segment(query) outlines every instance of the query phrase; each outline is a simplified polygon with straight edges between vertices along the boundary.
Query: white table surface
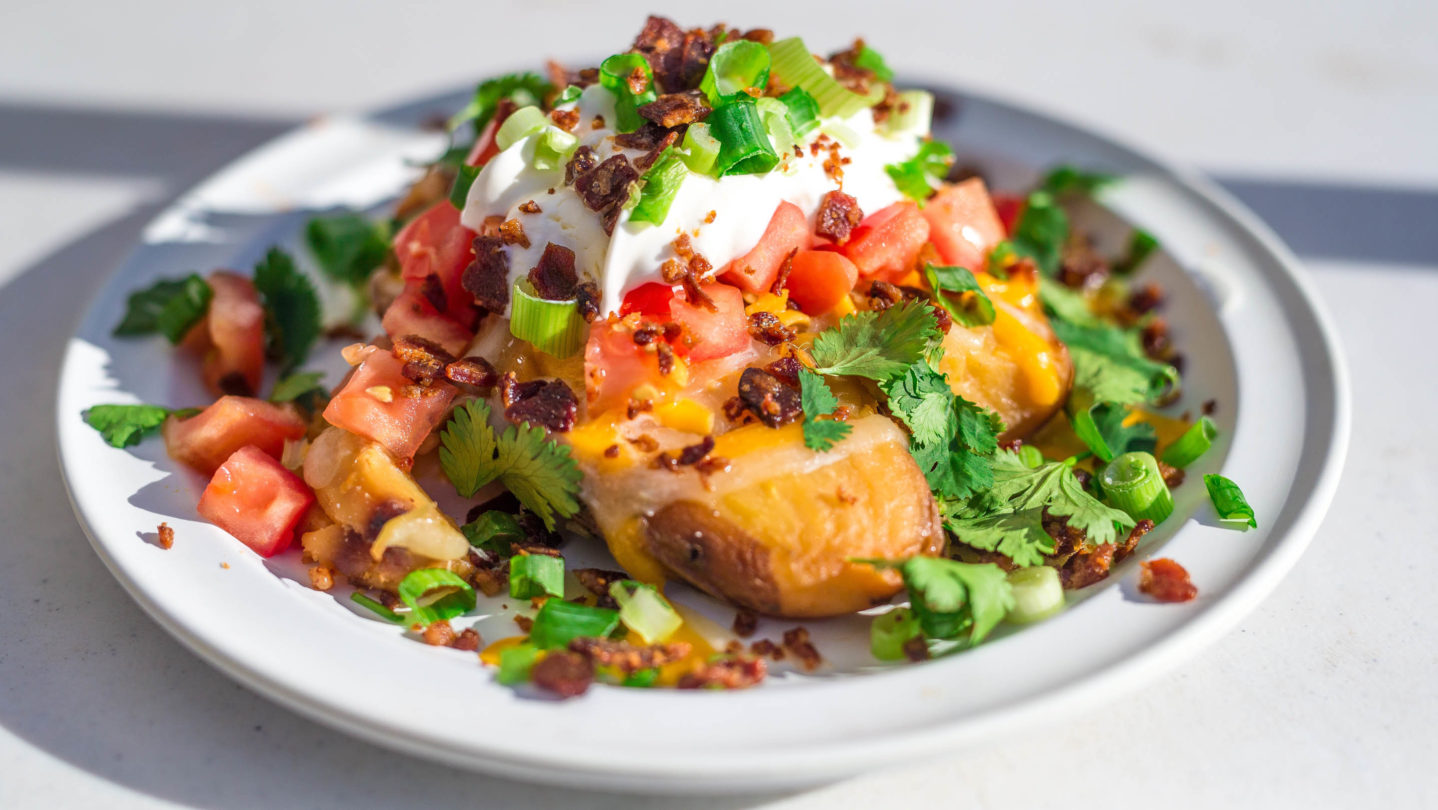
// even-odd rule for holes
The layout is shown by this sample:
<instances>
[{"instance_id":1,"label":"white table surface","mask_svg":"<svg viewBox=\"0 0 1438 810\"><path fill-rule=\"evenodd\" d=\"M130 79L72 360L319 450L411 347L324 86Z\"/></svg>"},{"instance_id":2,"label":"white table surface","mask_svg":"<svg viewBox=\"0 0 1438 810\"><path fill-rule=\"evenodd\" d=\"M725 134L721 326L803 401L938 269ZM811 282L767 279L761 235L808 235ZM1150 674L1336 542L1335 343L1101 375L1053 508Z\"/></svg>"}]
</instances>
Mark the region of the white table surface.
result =
<instances>
[{"instance_id":1,"label":"white table surface","mask_svg":"<svg viewBox=\"0 0 1438 810\"><path fill-rule=\"evenodd\" d=\"M243 690L170 639L131 602L91 551L72 515L59 478L52 427L55 371L64 341L91 292L163 202L233 157L314 113L383 103L461 83L550 54L610 52L630 39L646 7L575 2L358 4L271 0L236 3L8 3L0 6L0 346L0 516L0 807L551 807L827 808L832 807L1415 807L1438 802L1438 532L1427 512L1438 497L1438 429L1432 415L1438 365L1428 347L1438 293L1438 5L1421 2L1373 2L1039 3L889 3L878 20L871 4L827 3L823 13L751 0L721 4L728 22L802 34L824 50L861 31L900 69L951 79L1055 111L1211 172L1268 219L1304 260L1339 327L1355 385L1353 444L1336 502L1310 550L1277 592L1235 630L1180 670L1099 709L1025 735L802 793L686 799L591 795L456 772L346 738ZM669 3L680 23L708 24L716 4Z\"/></svg>"}]
</instances>

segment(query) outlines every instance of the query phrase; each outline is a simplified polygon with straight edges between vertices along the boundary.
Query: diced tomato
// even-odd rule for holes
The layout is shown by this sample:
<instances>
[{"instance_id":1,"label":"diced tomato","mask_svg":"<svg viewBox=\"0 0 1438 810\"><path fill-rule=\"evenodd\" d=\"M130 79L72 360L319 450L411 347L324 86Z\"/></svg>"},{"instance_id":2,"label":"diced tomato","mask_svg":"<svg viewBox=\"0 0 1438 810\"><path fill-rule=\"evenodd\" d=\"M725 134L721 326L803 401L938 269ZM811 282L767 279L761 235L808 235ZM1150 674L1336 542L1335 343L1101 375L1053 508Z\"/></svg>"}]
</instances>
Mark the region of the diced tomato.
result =
<instances>
[{"instance_id":1,"label":"diced tomato","mask_svg":"<svg viewBox=\"0 0 1438 810\"><path fill-rule=\"evenodd\" d=\"M791 299L797 303L804 312L818 315L833 309L853 288L858 278L858 269L851 261L838 252L830 250L808 250L797 253L794 257L790 274L786 285Z\"/></svg>"},{"instance_id":2,"label":"diced tomato","mask_svg":"<svg viewBox=\"0 0 1438 810\"><path fill-rule=\"evenodd\" d=\"M798 206L785 201L779 204L758 244L745 255L733 260L721 274L721 278L747 292L756 293L766 291L772 286L784 261L792 251L808 247L811 239L811 229L807 218Z\"/></svg>"},{"instance_id":3,"label":"diced tomato","mask_svg":"<svg viewBox=\"0 0 1438 810\"><path fill-rule=\"evenodd\" d=\"M386 311L382 321L382 328L392 339L405 335L418 335L439 344L452 354L462 354L474 335L463 326L439 312L425 296L418 286L408 283L405 289Z\"/></svg>"},{"instance_id":4,"label":"diced tomato","mask_svg":"<svg viewBox=\"0 0 1438 810\"><path fill-rule=\"evenodd\" d=\"M397 458L403 460L411 459L430 432L444 419L456 392L453 386L440 382L423 389L419 396L411 396L404 391L412 383L402 375L403 363L390 352L379 350L368 355L354 371L344 386L331 400L322 415L330 424L375 441Z\"/></svg>"},{"instance_id":5,"label":"diced tomato","mask_svg":"<svg viewBox=\"0 0 1438 810\"><path fill-rule=\"evenodd\" d=\"M259 448L246 446L234 452L215 471L198 504L199 514L235 537L263 557L271 557L290 546L298 523L315 500L313 493L301 479Z\"/></svg>"},{"instance_id":6,"label":"diced tomato","mask_svg":"<svg viewBox=\"0 0 1438 810\"><path fill-rule=\"evenodd\" d=\"M514 102L508 99L502 99L497 106L494 115L476 140L465 162L471 166L483 166L496 154L500 151L496 139L498 128L508 116L518 108Z\"/></svg>"},{"instance_id":7,"label":"diced tomato","mask_svg":"<svg viewBox=\"0 0 1438 810\"><path fill-rule=\"evenodd\" d=\"M992 193L992 200L1001 223L1005 234L1012 234L1014 226L1021 212L1025 199L1016 195L1001 193Z\"/></svg>"},{"instance_id":8,"label":"diced tomato","mask_svg":"<svg viewBox=\"0 0 1438 810\"><path fill-rule=\"evenodd\" d=\"M586 390L590 414L596 414L627 404L632 391L641 384L659 382L664 378L659 369L657 353L634 343L632 329L622 325L619 319L612 317L604 321L597 321L592 325L585 350L585 368Z\"/></svg>"},{"instance_id":9,"label":"diced tomato","mask_svg":"<svg viewBox=\"0 0 1438 810\"><path fill-rule=\"evenodd\" d=\"M621 316L638 313L647 317L663 319L669 317L670 304L674 297L673 286L655 282L651 282L640 285L625 295L619 310Z\"/></svg>"},{"instance_id":10,"label":"diced tomato","mask_svg":"<svg viewBox=\"0 0 1438 810\"><path fill-rule=\"evenodd\" d=\"M700 287L714 305L713 311L704 305L688 303L682 289L676 293L670 305L670 318L684 327L688 359L695 362L730 355L747 347L751 340L744 308L743 295L738 288L723 283L713 283Z\"/></svg>"},{"instance_id":11,"label":"diced tomato","mask_svg":"<svg viewBox=\"0 0 1438 810\"><path fill-rule=\"evenodd\" d=\"M954 185L945 187L929 200L922 211L930 226L929 241L933 243L944 263L976 271L982 270L989 252L995 244L1005 238L1005 228L982 180L978 178L970 178Z\"/></svg>"},{"instance_id":12,"label":"diced tomato","mask_svg":"<svg viewBox=\"0 0 1438 810\"><path fill-rule=\"evenodd\" d=\"M912 270L920 249L929 238L930 225L914 202L904 201L889 206L866 217L853 232L850 239L842 248L843 254L854 263L861 275L891 281L901 278Z\"/></svg>"},{"instance_id":13,"label":"diced tomato","mask_svg":"<svg viewBox=\"0 0 1438 810\"><path fill-rule=\"evenodd\" d=\"M473 242L477 234L460 224L460 212L447 200L441 200L406 225L395 238L394 250L401 267L401 275L410 287L422 285L430 275L436 277L445 293L445 314L467 328L473 328L476 318L472 295L462 287L463 273L473 258Z\"/></svg>"},{"instance_id":14,"label":"diced tomato","mask_svg":"<svg viewBox=\"0 0 1438 810\"><path fill-rule=\"evenodd\" d=\"M277 459L281 456L285 441L301 439L306 433L306 423L291 409L253 398L236 396L223 396L200 413L187 419L168 419L162 428L167 451L171 457L203 473L210 474L241 447L252 446Z\"/></svg>"},{"instance_id":15,"label":"diced tomato","mask_svg":"<svg viewBox=\"0 0 1438 810\"><path fill-rule=\"evenodd\" d=\"M260 388L264 363L264 311L255 287L249 279L230 271L216 271L209 276L208 281L213 294L207 314L202 323L206 331L205 335L190 334L185 337L186 346L203 347L202 378L208 390L215 395L233 394L254 395Z\"/></svg>"}]
</instances>

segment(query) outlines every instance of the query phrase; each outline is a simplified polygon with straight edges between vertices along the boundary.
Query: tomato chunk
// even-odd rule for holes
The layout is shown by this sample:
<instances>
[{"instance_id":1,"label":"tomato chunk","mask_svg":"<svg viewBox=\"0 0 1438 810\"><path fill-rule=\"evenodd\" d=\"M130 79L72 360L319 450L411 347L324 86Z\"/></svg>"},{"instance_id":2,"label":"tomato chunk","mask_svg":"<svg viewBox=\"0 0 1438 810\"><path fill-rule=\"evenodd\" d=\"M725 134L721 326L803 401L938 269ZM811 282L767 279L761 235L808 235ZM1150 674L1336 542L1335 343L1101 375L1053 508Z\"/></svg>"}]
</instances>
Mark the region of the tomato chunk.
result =
<instances>
[{"instance_id":1,"label":"tomato chunk","mask_svg":"<svg viewBox=\"0 0 1438 810\"><path fill-rule=\"evenodd\" d=\"M452 354L461 355L474 335L468 329L439 312L416 285L408 284L405 289L386 311L381 326L392 339L407 335L418 335L439 344Z\"/></svg>"},{"instance_id":2,"label":"tomato chunk","mask_svg":"<svg viewBox=\"0 0 1438 810\"><path fill-rule=\"evenodd\" d=\"M197 415L184 419L168 419L163 426L163 435L169 455L176 460L209 475L237 450L246 446L252 446L277 459L281 457L285 440L298 440L306 434L306 423L291 409L253 398L236 396L224 396Z\"/></svg>"},{"instance_id":3,"label":"tomato chunk","mask_svg":"<svg viewBox=\"0 0 1438 810\"><path fill-rule=\"evenodd\" d=\"M612 317L592 324L584 355L586 391L590 414L597 414L626 404L632 391L641 384L658 382L664 380L659 368L657 353L635 343L633 329L618 318Z\"/></svg>"},{"instance_id":4,"label":"tomato chunk","mask_svg":"<svg viewBox=\"0 0 1438 810\"><path fill-rule=\"evenodd\" d=\"M1024 198L1016 195L1001 193L995 193L991 196L1005 234L1011 234L1024 204Z\"/></svg>"},{"instance_id":5,"label":"tomato chunk","mask_svg":"<svg viewBox=\"0 0 1438 810\"><path fill-rule=\"evenodd\" d=\"M888 281L896 281L912 271L920 249L929 238L930 225L914 202L904 201L889 206L866 217L853 232L849 241L841 248L841 252L854 263L861 275Z\"/></svg>"},{"instance_id":6,"label":"tomato chunk","mask_svg":"<svg viewBox=\"0 0 1438 810\"><path fill-rule=\"evenodd\" d=\"M743 295L738 288L723 283L713 283L700 287L714 305L712 310L700 303L689 303L682 289L676 293L670 304L670 318L685 328L688 359L696 362L730 355L747 347L750 343L744 306Z\"/></svg>"},{"instance_id":7,"label":"tomato chunk","mask_svg":"<svg viewBox=\"0 0 1438 810\"><path fill-rule=\"evenodd\" d=\"M518 107L514 102L506 98L500 100L495 109L495 113L477 138L470 152L465 161L467 165L479 167L484 165L496 154L500 151L496 139L498 128Z\"/></svg>"},{"instance_id":8,"label":"tomato chunk","mask_svg":"<svg viewBox=\"0 0 1438 810\"><path fill-rule=\"evenodd\" d=\"M207 278L213 294L207 315L202 323L205 331L203 335L186 336L186 344L193 346L203 346L202 377L207 389L214 395L232 394L253 395L260 389L264 363L264 311L257 292L251 280L231 271L216 271Z\"/></svg>"},{"instance_id":9,"label":"tomato chunk","mask_svg":"<svg viewBox=\"0 0 1438 810\"><path fill-rule=\"evenodd\" d=\"M298 523L315 500L313 493L300 477L286 469L272 457L256 447L246 446L236 451L220 465L202 495L198 505L199 514L235 537L263 557L271 557L290 546Z\"/></svg>"},{"instance_id":10,"label":"tomato chunk","mask_svg":"<svg viewBox=\"0 0 1438 810\"><path fill-rule=\"evenodd\" d=\"M851 261L839 253L831 250L806 250L795 254L787 284L790 298L798 304L803 311L812 314L822 314L836 307L854 286L858 278L858 269Z\"/></svg>"},{"instance_id":11,"label":"tomato chunk","mask_svg":"<svg viewBox=\"0 0 1438 810\"><path fill-rule=\"evenodd\" d=\"M983 270L989 250L1005 237L1005 228L982 180L978 178L971 178L957 184L943 188L924 207L923 214L930 226L929 238L946 264L976 271Z\"/></svg>"},{"instance_id":12,"label":"tomato chunk","mask_svg":"<svg viewBox=\"0 0 1438 810\"><path fill-rule=\"evenodd\" d=\"M388 351L376 350L363 360L340 391L334 395L322 415L330 424L375 441L397 458L403 460L411 459L430 432L444 419L456 392L453 386L440 382L423 389L415 388L402 373L403 363ZM411 393L422 391L417 397L405 393L407 388Z\"/></svg>"},{"instance_id":13,"label":"tomato chunk","mask_svg":"<svg viewBox=\"0 0 1438 810\"><path fill-rule=\"evenodd\" d=\"M747 292L756 293L769 290L778 275L784 261L793 250L809 247L811 228L807 218L798 206L786 201L779 204L758 244L745 255L733 260L721 274L721 278Z\"/></svg>"},{"instance_id":14,"label":"tomato chunk","mask_svg":"<svg viewBox=\"0 0 1438 810\"><path fill-rule=\"evenodd\" d=\"M619 310L621 316L637 313L652 318L665 318L669 316L671 302L674 298L673 286L656 282L650 282L638 286L625 295Z\"/></svg>"},{"instance_id":15,"label":"tomato chunk","mask_svg":"<svg viewBox=\"0 0 1438 810\"><path fill-rule=\"evenodd\" d=\"M436 278L444 292L444 313L465 327L473 327L476 318L472 295L462 288L462 274L473 258L473 242L477 234L460 224L460 212L446 199L435 204L406 225L394 239L394 249L401 268L401 274L408 286L422 286L431 275Z\"/></svg>"}]
</instances>

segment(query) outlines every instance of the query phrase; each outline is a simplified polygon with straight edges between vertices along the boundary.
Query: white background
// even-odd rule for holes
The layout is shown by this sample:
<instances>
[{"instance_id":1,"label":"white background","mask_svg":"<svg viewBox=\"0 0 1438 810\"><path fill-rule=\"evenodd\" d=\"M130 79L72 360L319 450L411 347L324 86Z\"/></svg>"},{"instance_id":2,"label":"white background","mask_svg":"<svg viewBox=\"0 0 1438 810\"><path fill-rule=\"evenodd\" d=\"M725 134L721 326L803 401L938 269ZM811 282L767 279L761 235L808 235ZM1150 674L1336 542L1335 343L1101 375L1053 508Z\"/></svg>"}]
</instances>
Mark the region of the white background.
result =
<instances>
[{"instance_id":1,"label":"white background","mask_svg":"<svg viewBox=\"0 0 1438 810\"><path fill-rule=\"evenodd\" d=\"M649 7L579 2L358 4L267 0L238 3L79 3L7 1L0 10L0 565L0 807L301 806L834 808L839 807L1415 807L1438 800L1438 529L1431 515L1438 491L1437 371L1430 332L1438 305L1438 7L1424 2L984 3L723 3L728 23L802 34L819 51L861 32L903 73L949 80L1044 108L1209 171L1268 220L1304 260L1338 325L1354 380L1354 440L1338 497L1312 548L1277 592L1237 629L1181 670L1100 709L1014 738L807 792L771 796L645 799L536 787L445 769L345 738L243 690L176 644L138 610L93 555L70 511L59 476L52 428L55 370L63 343L93 289L164 202L231 158L305 118L331 110L381 105L563 54L603 55L628 43ZM667 4L681 25L709 24L717 4Z\"/></svg>"}]
</instances>

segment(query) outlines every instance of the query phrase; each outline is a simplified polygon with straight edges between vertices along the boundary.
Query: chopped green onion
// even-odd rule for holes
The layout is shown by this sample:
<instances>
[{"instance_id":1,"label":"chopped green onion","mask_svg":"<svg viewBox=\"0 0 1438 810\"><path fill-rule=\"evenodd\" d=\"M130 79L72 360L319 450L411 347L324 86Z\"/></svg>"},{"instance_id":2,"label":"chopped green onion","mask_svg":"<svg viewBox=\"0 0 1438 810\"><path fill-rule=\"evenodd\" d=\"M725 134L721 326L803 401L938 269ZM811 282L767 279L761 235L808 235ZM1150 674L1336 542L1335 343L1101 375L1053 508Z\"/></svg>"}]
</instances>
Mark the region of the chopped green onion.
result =
<instances>
[{"instance_id":1,"label":"chopped green onion","mask_svg":"<svg viewBox=\"0 0 1438 810\"><path fill-rule=\"evenodd\" d=\"M845 149L858 149L860 139L859 133L853 128L838 120L831 119L820 123L820 132L829 136L840 143Z\"/></svg>"},{"instance_id":2,"label":"chopped green onion","mask_svg":"<svg viewBox=\"0 0 1438 810\"><path fill-rule=\"evenodd\" d=\"M1045 463L1044 457L1037 447L1030 445L1021 445L1018 451L1018 455L1021 462L1027 467L1031 469L1035 469Z\"/></svg>"},{"instance_id":3,"label":"chopped green onion","mask_svg":"<svg viewBox=\"0 0 1438 810\"><path fill-rule=\"evenodd\" d=\"M536 143L533 165L537 170L550 171L563 168L578 145L578 137L553 126L546 126L542 131Z\"/></svg>"},{"instance_id":4,"label":"chopped green onion","mask_svg":"<svg viewBox=\"0 0 1438 810\"><path fill-rule=\"evenodd\" d=\"M926 262L924 273L938 303L953 316L954 320L967 327L973 327L992 324L996 316L995 307L969 270L954 266L938 266ZM957 293L961 296L957 302L944 293Z\"/></svg>"},{"instance_id":5,"label":"chopped green onion","mask_svg":"<svg viewBox=\"0 0 1438 810\"><path fill-rule=\"evenodd\" d=\"M678 191L689 171L682 159L673 149L666 149L662 155L642 176L643 183L638 196L638 201L629 216L629 222L645 222L658 225L663 223Z\"/></svg>"},{"instance_id":6,"label":"chopped green onion","mask_svg":"<svg viewBox=\"0 0 1438 810\"><path fill-rule=\"evenodd\" d=\"M683 160L690 170L700 174L715 175L713 169L722 145L711 133L709 125L703 122L690 124L681 143L684 151Z\"/></svg>"},{"instance_id":7,"label":"chopped green onion","mask_svg":"<svg viewBox=\"0 0 1438 810\"><path fill-rule=\"evenodd\" d=\"M513 336L529 343L544 352L558 358L570 357L583 345L586 338L587 325L578 311L577 300L555 301L539 298L532 293L533 288L527 279L521 279L515 283L511 310L510 331Z\"/></svg>"},{"instance_id":8,"label":"chopped green onion","mask_svg":"<svg viewBox=\"0 0 1438 810\"><path fill-rule=\"evenodd\" d=\"M870 626L870 636L871 652L876 659L883 661L901 660L906 657L904 646L911 640L922 635L922 631L919 620L910 608L900 607L875 617Z\"/></svg>"},{"instance_id":9,"label":"chopped green onion","mask_svg":"<svg viewBox=\"0 0 1438 810\"><path fill-rule=\"evenodd\" d=\"M700 83L700 88L708 98L711 107L716 108L741 96L750 97L746 90L756 88L762 92L767 85L770 68L770 52L763 44L747 40L738 40L720 45L712 56Z\"/></svg>"},{"instance_id":10,"label":"chopped green onion","mask_svg":"<svg viewBox=\"0 0 1438 810\"><path fill-rule=\"evenodd\" d=\"M1138 269L1159 247L1158 239L1143 229L1135 229L1131 236L1126 256L1114 264L1113 271L1120 276L1130 274Z\"/></svg>"},{"instance_id":11,"label":"chopped green onion","mask_svg":"<svg viewBox=\"0 0 1438 810\"><path fill-rule=\"evenodd\" d=\"M1069 224L1067 215L1048 192L1038 191L1029 195L1011 236L1012 247L1016 253L1033 259L1043 272L1051 277L1057 274L1061 261L1063 247L1069 235Z\"/></svg>"},{"instance_id":12,"label":"chopped green onion","mask_svg":"<svg viewBox=\"0 0 1438 810\"><path fill-rule=\"evenodd\" d=\"M919 90L907 90L897 94L897 102L889 116L883 123L882 127L885 132L891 134L912 131L927 131L932 117L934 98L930 92Z\"/></svg>"},{"instance_id":13,"label":"chopped green onion","mask_svg":"<svg viewBox=\"0 0 1438 810\"><path fill-rule=\"evenodd\" d=\"M823 115L846 118L882 100L884 89L876 85L868 96L861 96L844 87L822 69L801 38L794 37L772 43L769 48L771 59L771 73L785 85L802 88L813 97Z\"/></svg>"},{"instance_id":14,"label":"chopped green onion","mask_svg":"<svg viewBox=\"0 0 1438 810\"><path fill-rule=\"evenodd\" d=\"M801 87L794 87L778 98L785 105L788 122L794 138L799 141L819 126L819 107L813 96Z\"/></svg>"},{"instance_id":15,"label":"chopped green onion","mask_svg":"<svg viewBox=\"0 0 1438 810\"><path fill-rule=\"evenodd\" d=\"M456 574L445 569L423 568L411 572L401 581L397 590L400 598L410 608L415 619L426 626L437 621L447 620L463 614L475 608L476 598L473 588Z\"/></svg>"},{"instance_id":16,"label":"chopped green onion","mask_svg":"<svg viewBox=\"0 0 1438 810\"><path fill-rule=\"evenodd\" d=\"M777 154L783 155L789 153L797 141L788 120L788 108L778 99L765 97L757 100L756 105L773 147Z\"/></svg>"},{"instance_id":17,"label":"chopped green onion","mask_svg":"<svg viewBox=\"0 0 1438 810\"><path fill-rule=\"evenodd\" d=\"M739 174L763 174L773 169L780 160L770 143L756 104L753 100L737 100L711 111L708 120L710 132L721 144L714 168L716 176Z\"/></svg>"},{"instance_id":18,"label":"chopped green onion","mask_svg":"<svg viewBox=\"0 0 1438 810\"><path fill-rule=\"evenodd\" d=\"M653 586L628 580L621 580L611 584L609 593L620 606L619 619L627 628L641 637L646 644L660 643L672 636L683 624L682 618Z\"/></svg>"},{"instance_id":19,"label":"chopped green onion","mask_svg":"<svg viewBox=\"0 0 1438 810\"><path fill-rule=\"evenodd\" d=\"M576 101L582 93L582 88L576 85L567 85L556 97L552 106L556 108Z\"/></svg>"},{"instance_id":20,"label":"chopped green onion","mask_svg":"<svg viewBox=\"0 0 1438 810\"><path fill-rule=\"evenodd\" d=\"M497 675L497 681L502 684L509 685L526 682L530 679L530 673L539 656L539 649L528 643L523 643L516 646L504 649L499 656L499 671Z\"/></svg>"},{"instance_id":21,"label":"chopped green onion","mask_svg":"<svg viewBox=\"0 0 1438 810\"><path fill-rule=\"evenodd\" d=\"M449 194L449 200L454 207L462 211L466 204L469 192L482 167L462 164L457 167L457 172Z\"/></svg>"},{"instance_id":22,"label":"chopped green onion","mask_svg":"<svg viewBox=\"0 0 1438 810\"><path fill-rule=\"evenodd\" d=\"M1115 455L1097 425L1091 408L1079 408L1070 414L1070 425L1076 437L1080 439L1098 459L1106 463L1112 461Z\"/></svg>"},{"instance_id":23,"label":"chopped green onion","mask_svg":"<svg viewBox=\"0 0 1438 810\"><path fill-rule=\"evenodd\" d=\"M530 633L530 641L541 649L565 648L575 638L604 638L613 633L620 626L618 611L569 602L556 598L549 598L535 616Z\"/></svg>"},{"instance_id":24,"label":"chopped green onion","mask_svg":"<svg viewBox=\"0 0 1438 810\"><path fill-rule=\"evenodd\" d=\"M1220 519L1224 521L1246 522L1250 528L1257 528L1256 515L1243 493L1236 483L1222 475L1214 474L1206 474L1204 479L1210 498Z\"/></svg>"},{"instance_id":25,"label":"chopped green onion","mask_svg":"<svg viewBox=\"0 0 1438 810\"><path fill-rule=\"evenodd\" d=\"M854 65L871 71L882 82L892 82L893 75L892 70L887 65L882 55L865 44L861 48L853 60Z\"/></svg>"},{"instance_id":26,"label":"chopped green onion","mask_svg":"<svg viewBox=\"0 0 1438 810\"><path fill-rule=\"evenodd\" d=\"M513 112L500 126L495 136L495 141L500 150L508 149L515 143L539 131L548 125L549 118L537 107L530 106L521 108Z\"/></svg>"},{"instance_id":27,"label":"chopped green onion","mask_svg":"<svg viewBox=\"0 0 1438 810\"><path fill-rule=\"evenodd\" d=\"M510 596L517 599L526 599L543 596L564 597L564 562L561 557L538 554L519 554L510 558L509 589Z\"/></svg>"},{"instance_id":28,"label":"chopped green onion","mask_svg":"<svg viewBox=\"0 0 1438 810\"><path fill-rule=\"evenodd\" d=\"M660 672L659 668L652 667L638 670L626 676L620 684L621 686L631 688L651 688L656 682Z\"/></svg>"},{"instance_id":29,"label":"chopped green onion","mask_svg":"<svg viewBox=\"0 0 1438 810\"><path fill-rule=\"evenodd\" d=\"M1057 570L1047 565L1038 565L1011 571L1007 576L1014 602L1006 618L1010 623L1029 624L1051 617L1062 610L1065 604L1064 593Z\"/></svg>"},{"instance_id":30,"label":"chopped green onion","mask_svg":"<svg viewBox=\"0 0 1438 810\"><path fill-rule=\"evenodd\" d=\"M652 70L644 57L637 53L624 53L608 57L600 66L599 83L616 97L616 130L621 133L633 132L643 125L645 119L637 113L638 108L657 99ZM638 93L634 93L628 79L636 69L642 71L645 79L644 88Z\"/></svg>"},{"instance_id":31,"label":"chopped green onion","mask_svg":"<svg viewBox=\"0 0 1438 810\"><path fill-rule=\"evenodd\" d=\"M388 608L381 603L361 592L357 591L351 594L351 601L371 611L384 620L394 623L399 623L403 622L403 617Z\"/></svg>"},{"instance_id":32,"label":"chopped green onion","mask_svg":"<svg viewBox=\"0 0 1438 810\"><path fill-rule=\"evenodd\" d=\"M1148 519L1159 525L1173 512L1172 496L1159 470L1157 461L1151 454L1144 452L1129 452L1115 458L1104 467L1099 476L1104 501L1115 508L1127 513L1136 520Z\"/></svg>"},{"instance_id":33,"label":"chopped green onion","mask_svg":"<svg viewBox=\"0 0 1438 810\"><path fill-rule=\"evenodd\" d=\"M1162 460L1171 467L1184 468L1198 459L1210 448L1218 432L1215 424L1209 417L1203 416L1178 439L1164 451Z\"/></svg>"},{"instance_id":34,"label":"chopped green onion","mask_svg":"<svg viewBox=\"0 0 1438 810\"><path fill-rule=\"evenodd\" d=\"M906 161L885 166L885 171L894 182L898 190L921 205L933 194L938 182L946 175L953 157L952 150L942 142L930 140L923 143L914 157Z\"/></svg>"},{"instance_id":35,"label":"chopped green onion","mask_svg":"<svg viewBox=\"0 0 1438 810\"><path fill-rule=\"evenodd\" d=\"M474 520L461 527L462 532L471 545L502 557L511 555L511 541L522 541L525 537L525 532L514 515L496 510L490 510L481 514Z\"/></svg>"}]
</instances>

